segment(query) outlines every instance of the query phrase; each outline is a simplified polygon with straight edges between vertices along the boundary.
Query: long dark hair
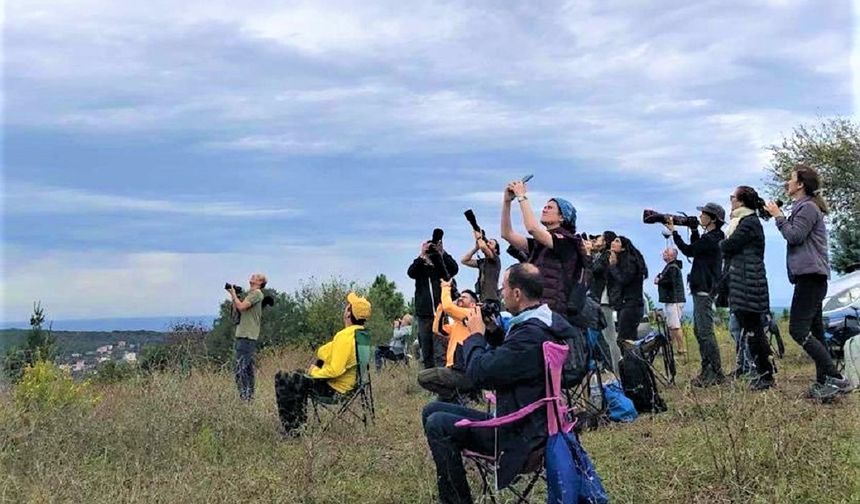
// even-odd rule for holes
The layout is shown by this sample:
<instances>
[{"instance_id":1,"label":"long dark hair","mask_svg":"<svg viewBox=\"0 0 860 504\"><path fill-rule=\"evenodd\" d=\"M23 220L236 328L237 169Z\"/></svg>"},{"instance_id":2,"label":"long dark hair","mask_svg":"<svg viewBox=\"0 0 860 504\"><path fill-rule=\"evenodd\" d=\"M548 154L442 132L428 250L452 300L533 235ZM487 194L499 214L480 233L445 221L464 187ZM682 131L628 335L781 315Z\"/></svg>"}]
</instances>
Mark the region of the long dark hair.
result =
<instances>
[{"instance_id":1,"label":"long dark hair","mask_svg":"<svg viewBox=\"0 0 860 504\"><path fill-rule=\"evenodd\" d=\"M821 185L821 178L817 171L812 167L802 164L798 164L793 170L796 174L797 181L803 184L804 190L806 195L812 197L814 201L823 214L829 214L829 206L820 193Z\"/></svg>"},{"instance_id":2,"label":"long dark hair","mask_svg":"<svg viewBox=\"0 0 860 504\"><path fill-rule=\"evenodd\" d=\"M747 186L739 186L737 189L736 199L745 207L755 211L759 217L765 220L769 219L771 216L765 207L765 201L762 199L754 188Z\"/></svg>"},{"instance_id":3,"label":"long dark hair","mask_svg":"<svg viewBox=\"0 0 860 504\"><path fill-rule=\"evenodd\" d=\"M616 236L621 242L624 249L631 261L640 269L643 279L647 278L649 274L647 265L642 254L632 243L629 238L622 236Z\"/></svg>"}]
</instances>

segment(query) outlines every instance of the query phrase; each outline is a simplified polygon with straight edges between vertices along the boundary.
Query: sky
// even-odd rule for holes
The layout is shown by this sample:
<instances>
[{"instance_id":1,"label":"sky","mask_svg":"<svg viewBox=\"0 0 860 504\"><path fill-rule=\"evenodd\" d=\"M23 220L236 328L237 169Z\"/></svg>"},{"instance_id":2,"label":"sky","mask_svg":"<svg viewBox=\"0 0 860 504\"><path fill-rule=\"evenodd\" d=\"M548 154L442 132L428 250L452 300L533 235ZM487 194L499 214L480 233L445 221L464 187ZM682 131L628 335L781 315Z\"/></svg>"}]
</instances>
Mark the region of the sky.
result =
<instances>
[{"instance_id":1,"label":"sky","mask_svg":"<svg viewBox=\"0 0 860 504\"><path fill-rule=\"evenodd\" d=\"M498 236L502 191L508 181L534 173L528 192L537 206L553 195L571 200L578 210L578 229L594 233L610 228L630 237L646 256L653 276L661 268L662 227L640 223L643 208L692 213L707 200L726 205L735 185L764 186L767 149L798 125L833 116L860 117L860 2L767 0L623 2L619 1L448 2L356 1L305 2L153 1L144 2L29 0L6 4L3 59L2 321L26 320L36 299L53 319L215 314L226 282L245 283L252 271L266 272L274 289L291 291L312 277L368 281L383 272L410 298L414 288L405 271L435 226L446 229L446 249L458 258L471 247L471 231L461 213L471 207L490 236ZM792 292L785 273L785 244L768 222L767 263L773 305L788 306ZM460 274L461 286L474 283L474 270ZM514 227L522 231L521 218L514 212Z\"/></svg>"}]
</instances>

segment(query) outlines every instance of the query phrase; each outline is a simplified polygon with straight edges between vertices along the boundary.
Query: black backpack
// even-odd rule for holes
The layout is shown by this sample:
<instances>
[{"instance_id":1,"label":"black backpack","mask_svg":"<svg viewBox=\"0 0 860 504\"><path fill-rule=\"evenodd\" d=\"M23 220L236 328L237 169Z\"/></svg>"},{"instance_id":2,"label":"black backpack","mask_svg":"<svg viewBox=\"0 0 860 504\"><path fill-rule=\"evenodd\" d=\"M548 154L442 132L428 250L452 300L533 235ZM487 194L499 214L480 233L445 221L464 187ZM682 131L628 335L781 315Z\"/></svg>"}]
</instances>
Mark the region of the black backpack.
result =
<instances>
[{"instance_id":1,"label":"black backpack","mask_svg":"<svg viewBox=\"0 0 860 504\"><path fill-rule=\"evenodd\" d=\"M562 370L562 388L572 388L577 386L581 383L588 371L588 348L586 334L581 330L574 326L574 333L572 337L564 339L563 343L567 345L569 350L567 358Z\"/></svg>"},{"instance_id":2,"label":"black backpack","mask_svg":"<svg viewBox=\"0 0 860 504\"><path fill-rule=\"evenodd\" d=\"M653 372L639 350L635 348L624 352L620 365L620 377L625 395L632 400L638 413L657 413L666 411L667 407L663 399L659 396L657 382Z\"/></svg>"}]
</instances>

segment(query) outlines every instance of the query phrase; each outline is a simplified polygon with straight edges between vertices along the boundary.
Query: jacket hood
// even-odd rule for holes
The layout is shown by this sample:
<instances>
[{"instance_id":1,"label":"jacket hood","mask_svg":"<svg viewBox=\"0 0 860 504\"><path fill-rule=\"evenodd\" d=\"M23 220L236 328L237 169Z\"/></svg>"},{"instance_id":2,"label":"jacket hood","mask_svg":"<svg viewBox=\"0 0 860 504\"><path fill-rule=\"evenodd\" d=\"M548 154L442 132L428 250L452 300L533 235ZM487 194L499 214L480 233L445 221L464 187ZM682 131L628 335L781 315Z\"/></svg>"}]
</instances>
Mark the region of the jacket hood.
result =
<instances>
[{"instance_id":1,"label":"jacket hood","mask_svg":"<svg viewBox=\"0 0 860 504\"><path fill-rule=\"evenodd\" d=\"M548 333L552 339L559 340L569 339L575 335L575 329L565 319L550 309L547 304L543 304L536 308L522 312L511 319L508 329L509 333L515 326L528 324L540 326Z\"/></svg>"}]
</instances>

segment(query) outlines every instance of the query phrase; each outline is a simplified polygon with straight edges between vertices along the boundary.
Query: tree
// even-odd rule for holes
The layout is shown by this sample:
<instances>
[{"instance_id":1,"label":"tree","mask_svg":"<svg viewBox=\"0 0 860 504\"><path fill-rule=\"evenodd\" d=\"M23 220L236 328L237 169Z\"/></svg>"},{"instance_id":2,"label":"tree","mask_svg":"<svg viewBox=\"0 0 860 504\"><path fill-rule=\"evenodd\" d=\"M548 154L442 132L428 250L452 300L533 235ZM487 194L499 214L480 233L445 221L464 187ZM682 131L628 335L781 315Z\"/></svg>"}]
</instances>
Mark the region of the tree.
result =
<instances>
[{"instance_id":1,"label":"tree","mask_svg":"<svg viewBox=\"0 0 860 504\"><path fill-rule=\"evenodd\" d=\"M384 274L378 274L367 291L368 300L372 303L372 316L366 325L374 342L382 343L387 342L392 331L392 322L396 319L401 318L406 312L406 306L403 294L398 291L394 282L388 280Z\"/></svg>"},{"instance_id":2,"label":"tree","mask_svg":"<svg viewBox=\"0 0 860 504\"><path fill-rule=\"evenodd\" d=\"M837 272L844 273L851 264L860 262L860 235L856 224L860 218L860 125L843 118L832 118L812 126L800 125L778 145L772 145L768 148L772 154L771 165L768 169L770 192L775 197L787 200L783 184L797 164L805 164L816 168L822 178L823 194L831 208L830 222L832 255L832 266Z\"/></svg>"},{"instance_id":3,"label":"tree","mask_svg":"<svg viewBox=\"0 0 860 504\"><path fill-rule=\"evenodd\" d=\"M34 310L30 320L31 328L27 335L24 348L13 347L8 350L3 363L4 374L13 382L17 382L22 376L25 368L41 361L54 362L58 353L50 323L47 329L42 328L45 321L44 309L37 300L34 304Z\"/></svg>"}]
</instances>

